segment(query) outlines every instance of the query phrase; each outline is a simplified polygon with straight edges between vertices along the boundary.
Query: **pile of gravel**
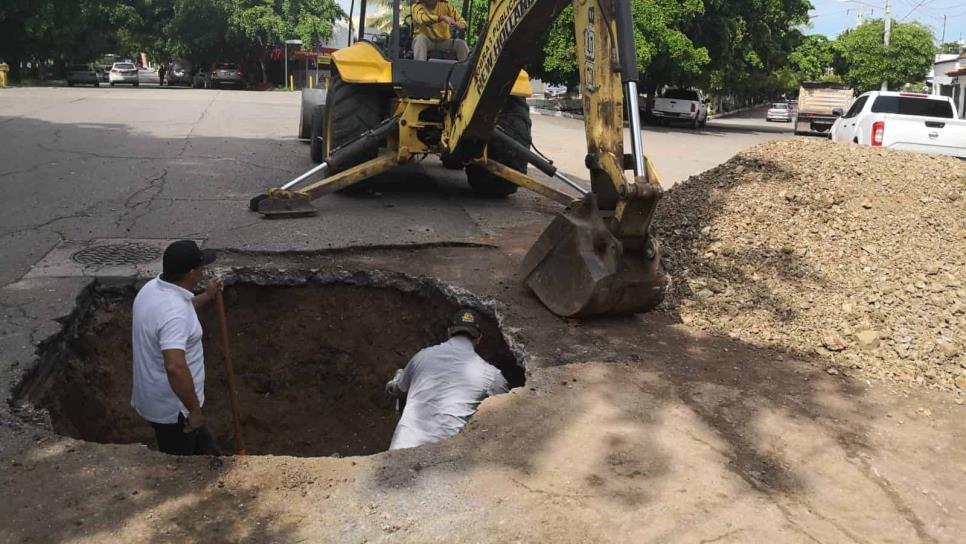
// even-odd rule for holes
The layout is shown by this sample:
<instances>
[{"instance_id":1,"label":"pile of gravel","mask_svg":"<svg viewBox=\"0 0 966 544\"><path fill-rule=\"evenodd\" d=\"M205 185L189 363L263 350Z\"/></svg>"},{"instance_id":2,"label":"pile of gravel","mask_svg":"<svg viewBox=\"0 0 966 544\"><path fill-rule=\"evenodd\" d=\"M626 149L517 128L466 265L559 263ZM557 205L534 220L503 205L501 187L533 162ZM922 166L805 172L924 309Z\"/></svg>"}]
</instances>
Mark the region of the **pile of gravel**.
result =
<instances>
[{"instance_id":1,"label":"pile of gravel","mask_svg":"<svg viewBox=\"0 0 966 544\"><path fill-rule=\"evenodd\" d=\"M966 394L966 160L833 144L823 140L796 138L760 145L741 153L726 163L676 186L661 200L655 222L674 282L663 308L690 326L810 358L822 357L831 373L859 374L956 392L960 403Z\"/></svg>"}]
</instances>

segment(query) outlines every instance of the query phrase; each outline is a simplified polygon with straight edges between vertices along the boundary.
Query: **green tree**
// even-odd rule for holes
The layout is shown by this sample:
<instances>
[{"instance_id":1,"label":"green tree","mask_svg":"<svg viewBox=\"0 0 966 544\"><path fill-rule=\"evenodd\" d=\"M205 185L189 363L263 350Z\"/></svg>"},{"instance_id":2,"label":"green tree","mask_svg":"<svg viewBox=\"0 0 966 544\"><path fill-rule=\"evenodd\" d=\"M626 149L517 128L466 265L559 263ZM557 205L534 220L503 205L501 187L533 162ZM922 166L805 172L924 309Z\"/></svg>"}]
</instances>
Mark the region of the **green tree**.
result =
<instances>
[{"instance_id":1,"label":"green tree","mask_svg":"<svg viewBox=\"0 0 966 544\"><path fill-rule=\"evenodd\" d=\"M705 15L692 22L686 32L698 44L706 47L711 56L710 69L694 82L714 92L753 96L779 91L780 82L775 72L787 64L787 55L801 43L802 37L796 27L808 21L808 11L812 5L806 0L705 0Z\"/></svg>"},{"instance_id":2,"label":"green tree","mask_svg":"<svg viewBox=\"0 0 966 544\"><path fill-rule=\"evenodd\" d=\"M36 65L51 62L61 68L68 63L89 61L108 51L132 55L141 49L144 35L144 19L142 13L152 0L144 0L124 2L117 0L0 0L0 56L11 65L13 80L20 79L20 62L28 61ZM156 0L155 5L162 7L171 0Z\"/></svg>"},{"instance_id":3,"label":"green tree","mask_svg":"<svg viewBox=\"0 0 966 544\"><path fill-rule=\"evenodd\" d=\"M802 42L789 53L787 59L787 65L797 76L799 81L815 81L822 77L832 65L834 54L833 42L823 35L810 35L803 37Z\"/></svg>"},{"instance_id":4,"label":"green tree","mask_svg":"<svg viewBox=\"0 0 966 544\"><path fill-rule=\"evenodd\" d=\"M919 23L892 23L890 43L888 47L883 45L884 24L882 20L872 20L840 35L837 41L839 42L843 78L858 92L878 89L882 81L887 81L889 89L897 89L908 83L920 82L924 79L933 63L936 49L931 31Z\"/></svg>"},{"instance_id":5,"label":"green tree","mask_svg":"<svg viewBox=\"0 0 966 544\"><path fill-rule=\"evenodd\" d=\"M227 39L229 4L226 0L175 0L173 15L165 28L168 44L168 50L173 58L183 58L199 64L206 64L227 53L237 53Z\"/></svg>"},{"instance_id":6,"label":"green tree","mask_svg":"<svg viewBox=\"0 0 966 544\"><path fill-rule=\"evenodd\" d=\"M707 49L695 44L682 29L689 23L700 17L703 11L703 0L631 0L636 44L640 69L657 84L658 80L666 80L676 77L697 77L710 59ZM568 6L553 23L545 34L538 42L540 54L529 70L531 74L549 83L562 84L573 86L579 81L572 7Z\"/></svg>"},{"instance_id":7,"label":"green tree","mask_svg":"<svg viewBox=\"0 0 966 544\"><path fill-rule=\"evenodd\" d=\"M959 42L946 42L941 45L939 49L939 53L948 54L960 54L966 52L966 48Z\"/></svg>"},{"instance_id":8,"label":"green tree","mask_svg":"<svg viewBox=\"0 0 966 544\"><path fill-rule=\"evenodd\" d=\"M255 45L256 53L261 70L263 82L267 82L266 64L271 50L282 45L286 39L299 37L305 45L318 43L330 37L335 21L347 15L334 0L229 0L228 31L228 39L243 39Z\"/></svg>"}]
</instances>

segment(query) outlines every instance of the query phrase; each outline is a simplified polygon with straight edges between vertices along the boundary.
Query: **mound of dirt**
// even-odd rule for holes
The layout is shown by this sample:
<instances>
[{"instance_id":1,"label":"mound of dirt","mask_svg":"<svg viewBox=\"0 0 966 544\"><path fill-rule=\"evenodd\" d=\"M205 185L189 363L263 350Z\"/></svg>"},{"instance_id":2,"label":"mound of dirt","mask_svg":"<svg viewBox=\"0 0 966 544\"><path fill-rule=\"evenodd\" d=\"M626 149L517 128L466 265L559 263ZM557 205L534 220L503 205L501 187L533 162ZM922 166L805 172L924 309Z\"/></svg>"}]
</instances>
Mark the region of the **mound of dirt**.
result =
<instances>
[{"instance_id":1,"label":"mound of dirt","mask_svg":"<svg viewBox=\"0 0 966 544\"><path fill-rule=\"evenodd\" d=\"M966 162L952 158L832 144L822 140L798 138L764 144L741 153L728 162L676 186L661 200L655 222L674 282L663 308L688 324L716 334L807 356L818 354L828 360L830 373L855 373L954 392L961 403L966 391Z\"/></svg>"}]
</instances>

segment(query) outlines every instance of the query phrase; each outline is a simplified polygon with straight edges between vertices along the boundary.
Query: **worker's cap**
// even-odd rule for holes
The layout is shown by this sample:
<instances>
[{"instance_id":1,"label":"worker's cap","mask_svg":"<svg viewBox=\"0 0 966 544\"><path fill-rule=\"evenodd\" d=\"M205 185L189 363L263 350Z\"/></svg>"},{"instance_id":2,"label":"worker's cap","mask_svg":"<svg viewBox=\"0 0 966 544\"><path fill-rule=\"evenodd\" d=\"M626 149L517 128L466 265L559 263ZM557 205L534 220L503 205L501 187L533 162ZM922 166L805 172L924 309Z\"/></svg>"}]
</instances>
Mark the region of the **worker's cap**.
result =
<instances>
[{"instance_id":1,"label":"worker's cap","mask_svg":"<svg viewBox=\"0 0 966 544\"><path fill-rule=\"evenodd\" d=\"M216 255L215 250L201 250L194 240L181 240L171 243L166 249L163 256L163 272L166 274L183 274L201 266L207 265L215 261Z\"/></svg>"},{"instance_id":2,"label":"worker's cap","mask_svg":"<svg viewBox=\"0 0 966 544\"><path fill-rule=\"evenodd\" d=\"M450 329L450 334L453 335L457 333L462 332L467 334L474 339L479 338L482 334L479 327L480 318L478 313L470 309L461 309L454 317Z\"/></svg>"}]
</instances>

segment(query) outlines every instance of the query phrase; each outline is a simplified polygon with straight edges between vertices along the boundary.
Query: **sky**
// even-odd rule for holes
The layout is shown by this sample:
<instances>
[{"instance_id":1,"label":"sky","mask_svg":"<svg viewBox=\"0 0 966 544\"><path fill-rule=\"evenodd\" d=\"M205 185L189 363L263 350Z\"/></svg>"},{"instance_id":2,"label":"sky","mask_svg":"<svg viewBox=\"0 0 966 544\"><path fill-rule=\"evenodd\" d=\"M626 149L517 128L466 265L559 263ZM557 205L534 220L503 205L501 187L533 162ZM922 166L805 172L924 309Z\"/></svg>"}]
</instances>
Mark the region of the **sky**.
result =
<instances>
[{"instance_id":1,"label":"sky","mask_svg":"<svg viewBox=\"0 0 966 544\"><path fill-rule=\"evenodd\" d=\"M938 43L943 29L943 16L946 15L946 23L945 40L949 42L966 39L966 0L891 0L893 19L902 22L917 21L931 28ZM810 0L814 7L810 13L812 17L809 33L819 33L833 38L846 29L855 27L858 17L871 18L882 18L884 14L885 0Z\"/></svg>"},{"instance_id":2,"label":"sky","mask_svg":"<svg viewBox=\"0 0 966 544\"><path fill-rule=\"evenodd\" d=\"M943 15L947 15L946 28L946 42L966 40L966 0L891 0L895 20L904 22L919 21L932 29L938 43L942 32ZM874 18L883 18L885 0L810 0L815 8L811 11L812 19L808 33L821 33L833 38L843 31L856 25L857 17ZM347 13L350 7L350 0L337 0ZM360 1L356 0L354 13L358 14ZM370 6L369 13L374 10Z\"/></svg>"}]
</instances>

